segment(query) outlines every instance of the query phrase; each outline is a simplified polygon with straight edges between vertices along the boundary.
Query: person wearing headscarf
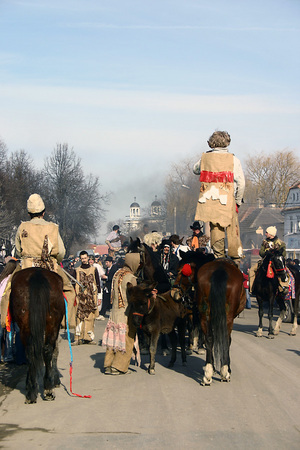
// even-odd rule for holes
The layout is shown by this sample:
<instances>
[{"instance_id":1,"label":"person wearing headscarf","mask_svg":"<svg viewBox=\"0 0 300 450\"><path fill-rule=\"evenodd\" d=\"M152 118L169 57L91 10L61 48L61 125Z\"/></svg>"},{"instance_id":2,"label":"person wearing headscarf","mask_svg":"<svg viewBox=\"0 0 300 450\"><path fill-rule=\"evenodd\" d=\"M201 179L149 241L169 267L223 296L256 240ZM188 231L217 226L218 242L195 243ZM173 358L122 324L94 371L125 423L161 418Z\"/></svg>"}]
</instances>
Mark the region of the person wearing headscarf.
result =
<instances>
[{"instance_id":1,"label":"person wearing headscarf","mask_svg":"<svg viewBox=\"0 0 300 450\"><path fill-rule=\"evenodd\" d=\"M136 274L140 264L140 257L139 253L126 253L124 266L117 271L114 276L112 282L112 289L111 296L112 306L109 319L102 339L102 345L107 347L104 362L104 370L105 374L118 375L129 373L128 370L135 342L136 330L129 316L129 309L127 295L127 284L130 283L134 286L138 285Z\"/></svg>"}]
</instances>

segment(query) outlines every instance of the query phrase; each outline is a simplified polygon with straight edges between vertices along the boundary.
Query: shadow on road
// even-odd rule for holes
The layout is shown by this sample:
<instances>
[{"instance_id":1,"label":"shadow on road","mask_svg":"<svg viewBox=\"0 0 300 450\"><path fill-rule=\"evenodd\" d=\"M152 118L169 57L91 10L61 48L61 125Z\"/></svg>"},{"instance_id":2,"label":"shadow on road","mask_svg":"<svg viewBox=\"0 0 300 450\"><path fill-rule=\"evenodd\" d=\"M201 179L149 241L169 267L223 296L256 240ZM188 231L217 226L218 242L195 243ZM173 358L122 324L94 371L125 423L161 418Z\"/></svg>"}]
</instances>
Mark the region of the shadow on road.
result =
<instances>
[{"instance_id":1,"label":"shadow on road","mask_svg":"<svg viewBox=\"0 0 300 450\"><path fill-rule=\"evenodd\" d=\"M17 385L22 378L26 376L27 372L27 364L22 365L18 365L13 363L0 364L0 398L3 396L8 394L11 390L15 389ZM23 394L25 392L21 386L20 390Z\"/></svg>"}]
</instances>

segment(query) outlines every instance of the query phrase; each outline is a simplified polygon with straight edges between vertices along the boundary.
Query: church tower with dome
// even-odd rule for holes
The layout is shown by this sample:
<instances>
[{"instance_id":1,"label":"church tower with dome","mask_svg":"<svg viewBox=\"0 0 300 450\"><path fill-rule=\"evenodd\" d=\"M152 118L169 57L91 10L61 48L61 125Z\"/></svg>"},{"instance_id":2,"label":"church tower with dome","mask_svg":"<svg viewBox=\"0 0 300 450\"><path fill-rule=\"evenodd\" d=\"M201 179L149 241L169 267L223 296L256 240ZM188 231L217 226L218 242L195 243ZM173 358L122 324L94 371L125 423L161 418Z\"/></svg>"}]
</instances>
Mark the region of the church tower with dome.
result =
<instances>
[{"instance_id":1,"label":"church tower with dome","mask_svg":"<svg viewBox=\"0 0 300 450\"><path fill-rule=\"evenodd\" d=\"M124 229L124 233L129 236L131 235L138 235L138 233L142 228L144 224L147 224L150 230L155 230L159 232L166 233L166 219L160 200L159 202L156 195L154 200L151 204L150 211L145 215L141 216L141 209L139 204L136 200L136 197L134 197L134 202L130 204L130 209L129 214L123 224Z\"/></svg>"}]
</instances>

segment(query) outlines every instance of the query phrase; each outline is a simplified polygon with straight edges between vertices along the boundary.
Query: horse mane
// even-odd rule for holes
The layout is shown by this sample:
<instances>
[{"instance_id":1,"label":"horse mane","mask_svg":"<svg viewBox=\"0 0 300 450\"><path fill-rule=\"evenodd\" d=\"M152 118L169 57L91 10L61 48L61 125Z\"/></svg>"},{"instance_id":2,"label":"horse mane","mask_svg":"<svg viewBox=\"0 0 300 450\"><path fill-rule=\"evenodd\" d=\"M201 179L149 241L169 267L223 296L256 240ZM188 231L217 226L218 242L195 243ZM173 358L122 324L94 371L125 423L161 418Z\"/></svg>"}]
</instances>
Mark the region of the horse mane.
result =
<instances>
[{"instance_id":1,"label":"horse mane","mask_svg":"<svg viewBox=\"0 0 300 450\"><path fill-rule=\"evenodd\" d=\"M134 240L130 237L130 241L127 252L130 253L137 253L141 252L142 248L142 244L143 245L138 237Z\"/></svg>"},{"instance_id":2,"label":"horse mane","mask_svg":"<svg viewBox=\"0 0 300 450\"><path fill-rule=\"evenodd\" d=\"M194 263L196 267L196 271L197 271L205 264L214 260L215 260L215 256L212 254L204 254L200 252L191 251L185 252L180 251L180 255L182 259L180 262L180 266L184 265L185 264Z\"/></svg>"},{"instance_id":3,"label":"horse mane","mask_svg":"<svg viewBox=\"0 0 300 450\"><path fill-rule=\"evenodd\" d=\"M166 275L162 266L157 252L153 252L153 250L146 243L142 243L138 237L134 240L130 239L130 243L128 248L128 252L133 253L139 253L144 252L145 256L145 265L142 269L142 279L151 283L155 281L158 283L158 288L159 292L161 287L165 293L164 289L169 290L170 284L167 275Z\"/></svg>"}]
</instances>

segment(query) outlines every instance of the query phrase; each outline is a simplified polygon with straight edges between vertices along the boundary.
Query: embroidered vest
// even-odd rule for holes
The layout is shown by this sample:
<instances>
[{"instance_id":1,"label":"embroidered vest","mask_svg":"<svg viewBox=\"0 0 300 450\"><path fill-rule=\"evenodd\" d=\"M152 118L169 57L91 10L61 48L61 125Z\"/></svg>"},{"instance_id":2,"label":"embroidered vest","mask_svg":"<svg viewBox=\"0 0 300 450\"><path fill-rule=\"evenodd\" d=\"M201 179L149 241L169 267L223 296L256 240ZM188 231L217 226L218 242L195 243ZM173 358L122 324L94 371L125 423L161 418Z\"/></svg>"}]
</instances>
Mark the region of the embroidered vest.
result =
<instances>
[{"instance_id":1,"label":"embroidered vest","mask_svg":"<svg viewBox=\"0 0 300 450\"><path fill-rule=\"evenodd\" d=\"M201 171L200 176L201 187L196 212L195 220L200 220L204 222L212 222L226 228L231 223L235 206L234 197L234 156L230 153L225 153L209 152L202 154L200 168Z\"/></svg>"},{"instance_id":2,"label":"embroidered vest","mask_svg":"<svg viewBox=\"0 0 300 450\"><path fill-rule=\"evenodd\" d=\"M88 268L84 268L84 269L80 267L76 268L76 279L86 288L82 293L80 286L76 284L76 294L83 298L85 298L92 297L95 304L96 306L97 302L97 292L98 294L97 287L95 277L95 267L91 266Z\"/></svg>"},{"instance_id":3,"label":"embroidered vest","mask_svg":"<svg viewBox=\"0 0 300 450\"><path fill-rule=\"evenodd\" d=\"M31 257L36 258L41 257L44 245L45 237L48 236L48 252L52 257L56 258L59 252L58 245L58 225L53 223L49 222L45 224L35 224L28 222L22 222L21 225L20 237L21 245L21 257L26 259Z\"/></svg>"}]
</instances>

